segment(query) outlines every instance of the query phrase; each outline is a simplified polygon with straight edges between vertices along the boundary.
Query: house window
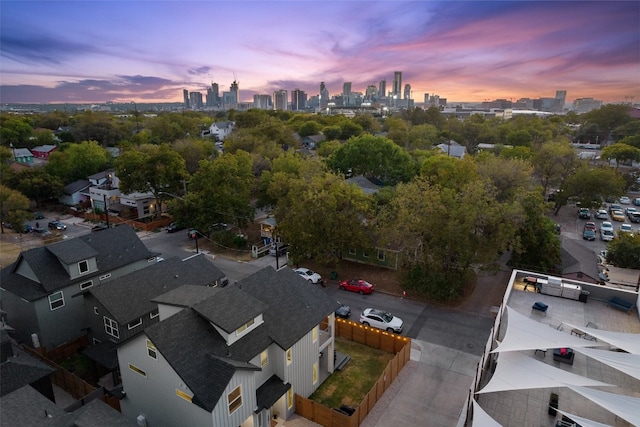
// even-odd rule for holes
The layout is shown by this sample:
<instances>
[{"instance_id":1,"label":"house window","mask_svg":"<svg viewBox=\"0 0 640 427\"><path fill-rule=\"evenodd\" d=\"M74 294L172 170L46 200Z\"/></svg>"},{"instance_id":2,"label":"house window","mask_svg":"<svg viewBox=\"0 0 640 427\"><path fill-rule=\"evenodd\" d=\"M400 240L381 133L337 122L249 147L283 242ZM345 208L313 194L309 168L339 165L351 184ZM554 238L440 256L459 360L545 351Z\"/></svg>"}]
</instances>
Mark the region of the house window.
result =
<instances>
[{"instance_id":1,"label":"house window","mask_svg":"<svg viewBox=\"0 0 640 427\"><path fill-rule=\"evenodd\" d=\"M157 350L154 344L148 339L146 340L146 344L148 356L155 360L157 360Z\"/></svg>"},{"instance_id":2,"label":"house window","mask_svg":"<svg viewBox=\"0 0 640 427\"><path fill-rule=\"evenodd\" d=\"M105 316L102 318L104 319L105 331L108 335L112 336L119 339L119 333L118 326L117 322Z\"/></svg>"},{"instance_id":3,"label":"house window","mask_svg":"<svg viewBox=\"0 0 640 427\"><path fill-rule=\"evenodd\" d=\"M292 350L290 347L286 352L286 357L287 365L291 364L292 360Z\"/></svg>"},{"instance_id":4,"label":"house window","mask_svg":"<svg viewBox=\"0 0 640 427\"><path fill-rule=\"evenodd\" d=\"M385 252L382 250L378 250L377 253L377 259L380 261L385 261L386 257L385 256Z\"/></svg>"},{"instance_id":5,"label":"house window","mask_svg":"<svg viewBox=\"0 0 640 427\"><path fill-rule=\"evenodd\" d=\"M136 327L141 325L142 323L142 318L139 318L138 321L131 322L127 325L129 330L133 329Z\"/></svg>"},{"instance_id":6,"label":"house window","mask_svg":"<svg viewBox=\"0 0 640 427\"><path fill-rule=\"evenodd\" d=\"M318 364L316 361L313 365L313 383L314 385L317 384L318 380Z\"/></svg>"},{"instance_id":7,"label":"house window","mask_svg":"<svg viewBox=\"0 0 640 427\"><path fill-rule=\"evenodd\" d=\"M64 306L65 305L63 293L60 291L53 294L49 295L49 302L51 311L53 311Z\"/></svg>"},{"instance_id":8,"label":"house window","mask_svg":"<svg viewBox=\"0 0 640 427\"><path fill-rule=\"evenodd\" d=\"M288 389L287 393L288 409L291 409L293 406L293 391L292 387Z\"/></svg>"},{"instance_id":9,"label":"house window","mask_svg":"<svg viewBox=\"0 0 640 427\"><path fill-rule=\"evenodd\" d=\"M159 316L159 309L157 308L153 310L152 310L150 314L150 319L151 319L155 318Z\"/></svg>"},{"instance_id":10,"label":"house window","mask_svg":"<svg viewBox=\"0 0 640 427\"><path fill-rule=\"evenodd\" d=\"M191 396L184 392L178 389L176 389L176 395L188 401L188 402L192 402L192 396Z\"/></svg>"},{"instance_id":11,"label":"house window","mask_svg":"<svg viewBox=\"0 0 640 427\"><path fill-rule=\"evenodd\" d=\"M236 334L239 335L243 332L248 328L254 324L254 319L251 319L250 321L241 326L236 330Z\"/></svg>"},{"instance_id":12,"label":"house window","mask_svg":"<svg viewBox=\"0 0 640 427\"><path fill-rule=\"evenodd\" d=\"M364 252L362 254L363 258L368 258L369 256L369 255L367 251L363 251Z\"/></svg>"},{"instance_id":13,"label":"house window","mask_svg":"<svg viewBox=\"0 0 640 427\"><path fill-rule=\"evenodd\" d=\"M99 315L99 312L97 307L95 305L93 308L94 314Z\"/></svg>"},{"instance_id":14,"label":"house window","mask_svg":"<svg viewBox=\"0 0 640 427\"><path fill-rule=\"evenodd\" d=\"M128 364L129 368L133 371L145 378L147 378L147 376L146 372L136 366L132 364Z\"/></svg>"},{"instance_id":15,"label":"house window","mask_svg":"<svg viewBox=\"0 0 640 427\"><path fill-rule=\"evenodd\" d=\"M111 273L108 273L99 277L100 280L104 280L109 278L111 277Z\"/></svg>"},{"instance_id":16,"label":"house window","mask_svg":"<svg viewBox=\"0 0 640 427\"><path fill-rule=\"evenodd\" d=\"M228 405L229 415L233 414L242 404L242 397L241 386L238 387L228 394Z\"/></svg>"},{"instance_id":17,"label":"house window","mask_svg":"<svg viewBox=\"0 0 640 427\"><path fill-rule=\"evenodd\" d=\"M80 290L84 290L88 288L93 286L93 282L91 280L80 284Z\"/></svg>"},{"instance_id":18,"label":"house window","mask_svg":"<svg viewBox=\"0 0 640 427\"><path fill-rule=\"evenodd\" d=\"M312 330L312 340L313 342L317 342L318 336L318 328L316 327L315 326Z\"/></svg>"},{"instance_id":19,"label":"house window","mask_svg":"<svg viewBox=\"0 0 640 427\"><path fill-rule=\"evenodd\" d=\"M264 367L269 364L268 357L268 350L266 350L262 352L260 356L261 362L261 367L265 368Z\"/></svg>"},{"instance_id":20,"label":"house window","mask_svg":"<svg viewBox=\"0 0 640 427\"><path fill-rule=\"evenodd\" d=\"M80 274L84 274L88 272L89 270L88 261L86 260L84 260L78 263L79 273Z\"/></svg>"},{"instance_id":21,"label":"house window","mask_svg":"<svg viewBox=\"0 0 640 427\"><path fill-rule=\"evenodd\" d=\"M349 248L349 254L354 255L356 255L356 248Z\"/></svg>"}]
</instances>

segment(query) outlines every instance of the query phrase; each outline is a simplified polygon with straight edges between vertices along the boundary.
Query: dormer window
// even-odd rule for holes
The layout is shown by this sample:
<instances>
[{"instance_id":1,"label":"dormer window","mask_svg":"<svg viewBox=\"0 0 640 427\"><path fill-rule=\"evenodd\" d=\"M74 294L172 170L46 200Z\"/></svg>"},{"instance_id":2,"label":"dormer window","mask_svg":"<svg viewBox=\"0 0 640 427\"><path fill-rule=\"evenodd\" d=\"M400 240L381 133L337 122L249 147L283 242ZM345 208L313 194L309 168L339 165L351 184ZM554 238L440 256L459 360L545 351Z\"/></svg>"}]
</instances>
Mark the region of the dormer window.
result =
<instances>
[{"instance_id":1,"label":"dormer window","mask_svg":"<svg viewBox=\"0 0 640 427\"><path fill-rule=\"evenodd\" d=\"M89 265L87 260L83 260L78 263L79 273L80 274L86 274L88 271L89 273Z\"/></svg>"},{"instance_id":2,"label":"dormer window","mask_svg":"<svg viewBox=\"0 0 640 427\"><path fill-rule=\"evenodd\" d=\"M236 335L240 335L247 329L253 325L255 321L255 319L252 319L246 323L238 328L236 331Z\"/></svg>"}]
</instances>

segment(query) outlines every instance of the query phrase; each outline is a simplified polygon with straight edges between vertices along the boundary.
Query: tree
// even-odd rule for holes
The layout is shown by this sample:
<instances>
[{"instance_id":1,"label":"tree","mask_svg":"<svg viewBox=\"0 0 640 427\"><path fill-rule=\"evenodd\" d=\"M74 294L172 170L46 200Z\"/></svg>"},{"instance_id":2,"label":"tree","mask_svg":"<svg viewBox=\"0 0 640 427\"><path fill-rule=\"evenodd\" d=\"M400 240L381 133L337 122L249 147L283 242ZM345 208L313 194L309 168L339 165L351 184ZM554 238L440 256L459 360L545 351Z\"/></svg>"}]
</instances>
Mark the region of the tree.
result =
<instances>
[{"instance_id":1,"label":"tree","mask_svg":"<svg viewBox=\"0 0 640 427\"><path fill-rule=\"evenodd\" d=\"M421 125L414 126L410 129L407 135L407 148L412 149L430 149L437 142L438 132L434 125L426 124L419 124Z\"/></svg>"},{"instance_id":2,"label":"tree","mask_svg":"<svg viewBox=\"0 0 640 427\"><path fill-rule=\"evenodd\" d=\"M18 191L9 188L2 184L0 184L0 232L4 235L4 227L5 223L9 223L13 225L16 230L21 232L24 231L24 224L31 216L28 211L29 205L29 199Z\"/></svg>"},{"instance_id":3,"label":"tree","mask_svg":"<svg viewBox=\"0 0 640 427\"><path fill-rule=\"evenodd\" d=\"M309 120L300 126L298 130L298 134L303 138L307 136L315 135L319 134L322 127L319 123L315 121Z\"/></svg>"},{"instance_id":4,"label":"tree","mask_svg":"<svg viewBox=\"0 0 640 427\"><path fill-rule=\"evenodd\" d=\"M533 158L534 171L538 178L542 187L542 194L545 195L552 189L559 189L567 176L571 174L579 162L574 149L568 142L555 141L557 142L549 142L542 145Z\"/></svg>"},{"instance_id":5,"label":"tree","mask_svg":"<svg viewBox=\"0 0 640 427\"><path fill-rule=\"evenodd\" d=\"M458 159L442 154L437 154L429 157L423 162L420 171L420 175L431 184L453 189L458 188L477 178L477 164L468 156L462 159Z\"/></svg>"},{"instance_id":6,"label":"tree","mask_svg":"<svg viewBox=\"0 0 640 427\"><path fill-rule=\"evenodd\" d=\"M533 167L529 161L518 159L508 159L488 154L477 156L478 174L492 183L496 190L496 199L500 202L505 202L515 200L523 191L527 191L530 186L533 171Z\"/></svg>"},{"instance_id":7,"label":"tree","mask_svg":"<svg viewBox=\"0 0 640 427\"><path fill-rule=\"evenodd\" d=\"M616 168L622 163L627 163L640 160L640 149L630 145L620 142L618 142L602 149L601 157L610 160L616 160Z\"/></svg>"},{"instance_id":8,"label":"tree","mask_svg":"<svg viewBox=\"0 0 640 427\"><path fill-rule=\"evenodd\" d=\"M12 187L19 191L26 196L36 202L36 206L40 207L44 201L57 198L64 194L64 185L62 180L58 177L52 174L44 167L30 167L32 168L22 170L16 173L11 180Z\"/></svg>"},{"instance_id":9,"label":"tree","mask_svg":"<svg viewBox=\"0 0 640 427\"><path fill-rule=\"evenodd\" d=\"M519 129L521 130L515 130L507 134L506 141L507 145L515 146L519 146L530 147L532 142L532 137L530 133L526 130Z\"/></svg>"},{"instance_id":10,"label":"tree","mask_svg":"<svg viewBox=\"0 0 640 427\"><path fill-rule=\"evenodd\" d=\"M115 161L116 173L119 178L119 188L122 193L143 192L152 192L158 205L156 211L158 218L162 211L161 206L163 201L170 197L167 193L175 193L183 189L184 180L188 178L184 159L167 144L157 145L145 145L136 150L129 150L122 153Z\"/></svg>"},{"instance_id":11,"label":"tree","mask_svg":"<svg viewBox=\"0 0 640 427\"><path fill-rule=\"evenodd\" d=\"M103 170L108 167L111 161L111 154L96 141L85 141L79 144L69 144L64 146L64 150L59 150L51 153L46 169L50 173L57 176L65 183L70 183L80 179L87 179L87 177Z\"/></svg>"},{"instance_id":12,"label":"tree","mask_svg":"<svg viewBox=\"0 0 640 427\"><path fill-rule=\"evenodd\" d=\"M182 139L175 141L172 145L175 150L182 156L185 161L186 168L188 173L193 174L196 172L200 161L211 158L216 153L216 149L214 143L208 139L196 138L190 138L186 139Z\"/></svg>"},{"instance_id":13,"label":"tree","mask_svg":"<svg viewBox=\"0 0 640 427\"><path fill-rule=\"evenodd\" d=\"M593 168L586 164L583 164L570 174L560 189L561 190L556 199L556 205L557 209L567 203L567 199L571 197L582 206L594 209L599 208L602 203L602 196L619 195L623 194L626 186L625 180L620 173L616 170L606 166Z\"/></svg>"},{"instance_id":14,"label":"tree","mask_svg":"<svg viewBox=\"0 0 640 427\"><path fill-rule=\"evenodd\" d=\"M607 249L607 261L619 268L640 269L640 234L636 233L634 234L624 233L621 236L608 244Z\"/></svg>"},{"instance_id":15,"label":"tree","mask_svg":"<svg viewBox=\"0 0 640 427\"><path fill-rule=\"evenodd\" d=\"M312 257L324 265L335 265L340 257L343 250L350 247L372 247L372 241L363 222L372 216L373 199L356 186L348 184L339 177L329 173L321 175L315 175L307 179L288 175L288 179L274 180L269 190L282 195L275 213L278 233L290 245L293 261L298 262L307 257Z\"/></svg>"},{"instance_id":16,"label":"tree","mask_svg":"<svg viewBox=\"0 0 640 427\"><path fill-rule=\"evenodd\" d=\"M5 115L1 115L0 118L0 140L2 144L8 147L11 145L16 148L21 148L25 147L32 148L33 144L29 142L29 138L32 134L33 128L25 117Z\"/></svg>"},{"instance_id":17,"label":"tree","mask_svg":"<svg viewBox=\"0 0 640 427\"><path fill-rule=\"evenodd\" d=\"M117 145L122 139L126 138L129 134L124 128L120 126L113 115L102 112L86 111L76 117L72 129L75 142L90 141L96 141L104 147L113 146Z\"/></svg>"},{"instance_id":18,"label":"tree","mask_svg":"<svg viewBox=\"0 0 640 427\"><path fill-rule=\"evenodd\" d=\"M606 104L596 110L593 110L580 116L583 122L583 125L595 124L599 130L598 136L600 141L606 141L610 132L619 127L624 125L633 120L630 115L630 108L628 105Z\"/></svg>"},{"instance_id":19,"label":"tree","mask_svg":"<svg viewBox=\"0 0 640 427\"><path fill-rule=\"evenodd\" d=\"M393 185L398 182L407 181L416 174L411 158L407 152L387 138L368 135L363 135L351 138L341 146L328 158L327 163L332 170L343 174L350 170L355 175L361 175L378 179L387 184Z\"/></svg>"}]
</instances>

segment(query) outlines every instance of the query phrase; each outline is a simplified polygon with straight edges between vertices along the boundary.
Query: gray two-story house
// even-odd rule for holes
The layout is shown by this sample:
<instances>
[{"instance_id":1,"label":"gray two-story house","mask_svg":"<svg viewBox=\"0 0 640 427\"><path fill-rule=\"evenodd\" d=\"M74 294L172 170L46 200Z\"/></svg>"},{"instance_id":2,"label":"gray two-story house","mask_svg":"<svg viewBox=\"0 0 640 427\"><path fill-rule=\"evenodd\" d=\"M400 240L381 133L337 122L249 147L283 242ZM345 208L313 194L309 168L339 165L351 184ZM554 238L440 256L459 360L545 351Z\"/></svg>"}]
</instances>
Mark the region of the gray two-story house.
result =
<instances>
[{"instance_id":1,"label":"gray two-story house","mask_svg":"<svg viewBox=\"0 0 640 427\"><path fill-rule=\"evenodd\" d=\"M286 419L295 411L294 393L308 397L321 383L321 370L333 372L334 353L334 312L339 304L319 288L311 285L290 269L276 270L267 267L235 284L222 288L204 288L202 293L194 286L185 286L158 297L160 322L118 347L118 356L125 396L121 401L122 412L154 426L268 426L273 418Z\"/></svg>"},{"instance_id":2,"label":"gray two-story house","mask_svg":"<svg viewBox=\"0 0 640 427\"><path fill-rule=\"evenodd\" d=\"M16 261L0 271L0 308L7 313L7 321L15 330L12 334L17 340L36 347L40 345L52 348L83 335L87 326L83 297L72 297L86 289L118 278L156 263L156 254L148 250L131 227L123 225L114 228L28 250L21 253Z\"/></svg>"}]
</instances>

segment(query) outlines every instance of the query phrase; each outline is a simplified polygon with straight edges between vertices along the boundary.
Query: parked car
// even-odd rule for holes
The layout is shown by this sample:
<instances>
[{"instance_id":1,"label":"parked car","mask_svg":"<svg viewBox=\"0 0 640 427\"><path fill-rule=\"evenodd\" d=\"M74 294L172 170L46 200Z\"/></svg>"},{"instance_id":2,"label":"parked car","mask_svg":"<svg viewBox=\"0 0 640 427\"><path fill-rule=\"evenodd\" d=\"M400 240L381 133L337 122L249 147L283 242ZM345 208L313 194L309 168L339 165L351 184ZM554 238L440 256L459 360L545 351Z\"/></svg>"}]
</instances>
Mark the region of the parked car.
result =
<instances>
[{"instance_id":1,"label":"parked car","mask_svg":"<svg viewBox=\"0 0 640 427\"><path fill-rule=\"evenodd\" d=\"M50 221L48 224L48 228L51 230L66 230L67 226L61 222L56 220L57 221Z\"/></svg>"},{"instance_id":2,"label":"parked car","mask_svg":"<svg viewBox=\"0 0 640 427\"><path fill-rule=\"evenodd\" d=\"M324 283L322 278L321 275L314 271L310 269L301 267L294 270L297 273L306 280L314 284L320 284L324 286Z\"/></svg>"},{"instance_id":3,"label":"parked car","mask_svg":"<svg viewBox=\"0 0 640 427\"><path fill-rule=\"evenodd\" d=\"M623 222L626 220L625 216L622 210L613 210L611 214L611 218L616 221Z\"/></svg>"},{"instance_id":4,"label":"parked car","mask_svg":"<svg viewBox=\"0 0 640 427\"><path fill-rule=\"evenodd\" d=\"M638 197L633 200L633 204L636 206L640 206L640 197Z\"/></svg>"},{"instance_id":5,"label":"parked car","mask_svg":"<svg viewBox=\"0 0 640 427\"><path fill-rule=\"evenodd\" d=\"M186 229L186 226L183 225L176 222L172 222L167 226L166 230L168 233L172 233Z\"/></svg>"},{"instance_id":6,"label":"parked car","mask_svg":"<svg viewBox=\"0 0 640 427\"><path fill-rule=\"evenodd\" d=\"M403 321L397 317L388 312L371 308L366 308L362 313L360 317L360 323L366 326L370 326L390 332L401 333L403 328Z\"/></svg>"},{"instance_id":7,"label":"parked car","mask_svg":"<svg viewBox=\"0 0 640 427\"><path fill-rule=\"evenodd\" d=\"M633 212L629 218L630 221L634 223L640 223L640 212Z\"/></svg>"},{"instance_id":8,"label":"parked car","mask_svg":"<svg viewBox=\"0 0 640 427\"><path fill-rule=\"evenodd\" d=\"M613 232L613 226L611 222L607 221L603 221L601 224L600 229L601 232L608 230Z\"/></svg>"},{"instance_id":9,"label":"parked car","mask_svg":"<svg viewBox=\"0 0 640 427\"><path fill-rule=\"evenodd\" d=\"M596 239L596 234L594 230L592 229L584 229L583 234L583 238L584 240L593 241Z\"/></svg>"},{"instance_id":10,"label":"parked car","mask_svg":"<svg viewBox=\"0 0 640 427\"><path fill-rule=\"evenodd\" d=\"M44 238L44 237L48 237L52 235L52 234L48 229L42 228L36 228L32 231L36 234Z\"/></svg>"},{"instance_id":11,"label":"parked car","mask_svg":"<svg viewBox=\"0 0 640 427\"><path fill-rule=\"evenodd\" d=\"M210 232L215 232L229 230L230 228L228 224L224 223L213 223L209 228Z\"/></svg>"},{"instance_id":12,"label":"parked car","mask_svg":"<svg viewBox=\"0 0 640 427\"><path fill-rule=\"evenodd\" d=\"M100 224L93 226L91 229L92 232L96 232L108 229L109 227L105 224Z\"/></svg>"},{"instance_id":13,"label":"parked car","mask_svg":"<svg viewBox=\"0 0 640 427\"><path fill-rule=\"evenodd\" d=\"M339 317L346 319L349 318L351 314L351 310L349 306L341 303L339 301L337 302L341 305L340 306L335 312L335 316Z\"/></svg>"},{"instance_id":14,"label":"parked car","mask_svg":"<svg viewBox=\"0 0 640 427\"><path fill-rule=\"evenodd\" d=\"M43 214L40 212L36 212L34 215L34 219L39 220L39 219L43 219L45 218Z\"/></svg>"},{"instance_id":15,"label":"parked car","mask_svg":"<svg viewBox=\"0 0 640 427\"><path fill-rule=\"evenodd\" d=\"M611 213L615 210L621 210L623 209L621 205L615 204L611 204L609 207L609 212Z\"/></svg>"},{"instance_id":16,"label":"parked car","mask_svg":"<svg viewBox=\"0 0 640 427\"><path fill-rule=\"evenodd\" d=\"M580 208L578 211L578 217L581 219L591 219L591 213L589 209L587 208Z\"/></svg>"},{"instance_id":17,"label":"parked car","mask_svg":"<svg viewBox=\"0 0 640 427\"><path fill-rule=\"evenodd\" d=\"M619 202L620 204L624 204L626 205L631 203L630 198L626 196L622 196L619 198Z\"/></svg>"},{"instance_id":18,"label":"parked car","mask_svg":"<svg viewBox=\"0 0 640 427\"><path fill-rule=\"evenodd\" d=\"M286 254L289 248L289 245L285 243L281 242L277 243L273 243L270 247L269 250L269 254L272 256L282 256Z\"/></svg>"},{"instance_id":19,"label":"parked car","mask_svg":"<svg viewBox=\"0 0 640 427\"><path fill-rule=\"evenodd\" d=\"M606 230L601 230L600 235L601 240L605 242L611 241L615 239L615 235L613 231L608 229L604 229Z\"/></svg>"},{"instance_id":20,"label":"parked car","mask_svg":"<svg viewBox=\"0 0 640 427\"><path fill-rule=\"evenodd\" d=\"M632 214L636 212L638 212L635 207L627 207L625 210L625 215L629 218L631 218Z\"/></svg>"},{"instance_id":21,"label":"parked car","mask_svg":"<svg viewBox=\"0 0 640 427\"><path fill-rule=\"evenodd\" d=\"M595 217L597 219L608 220L609 218L608 212L604 209L600 209L596 212Z\"/></svg>"},{"instance_id":22,"label":"parked car","mask_svg":"<svg viewBox=\"0 0 640 427\"><path fill-rule=\"evenodd\" d=\"M590 222L586 222L584 226L584 230L588 230L587 229L591 230L596 231L597 227L595 222L589 221Z\"/></svg>"},{"instance_id":23,"label":"parked car","mask_svg":"<svg viewBox=\"0 0 640 427\"><path fill-rule=\"evenodd\" d=\"M364 280L360 279L352 279L348 280L344 280L339 283L339 290L346 290L360 293L361 295L366 294L371 294L375 289L374 285Z\"/></svg>"},{"instance_id":24,"label":"parked car","mask_svg":"<svg viewBox=\"0 0 640 427\"><path fill-rule=\"evenodd\" d=\"M633 235L633 231L634 231L631 225L631 224L624 223L620 225L619 230L619 234L626 233Z\"/></svg>"}]
</instances>

